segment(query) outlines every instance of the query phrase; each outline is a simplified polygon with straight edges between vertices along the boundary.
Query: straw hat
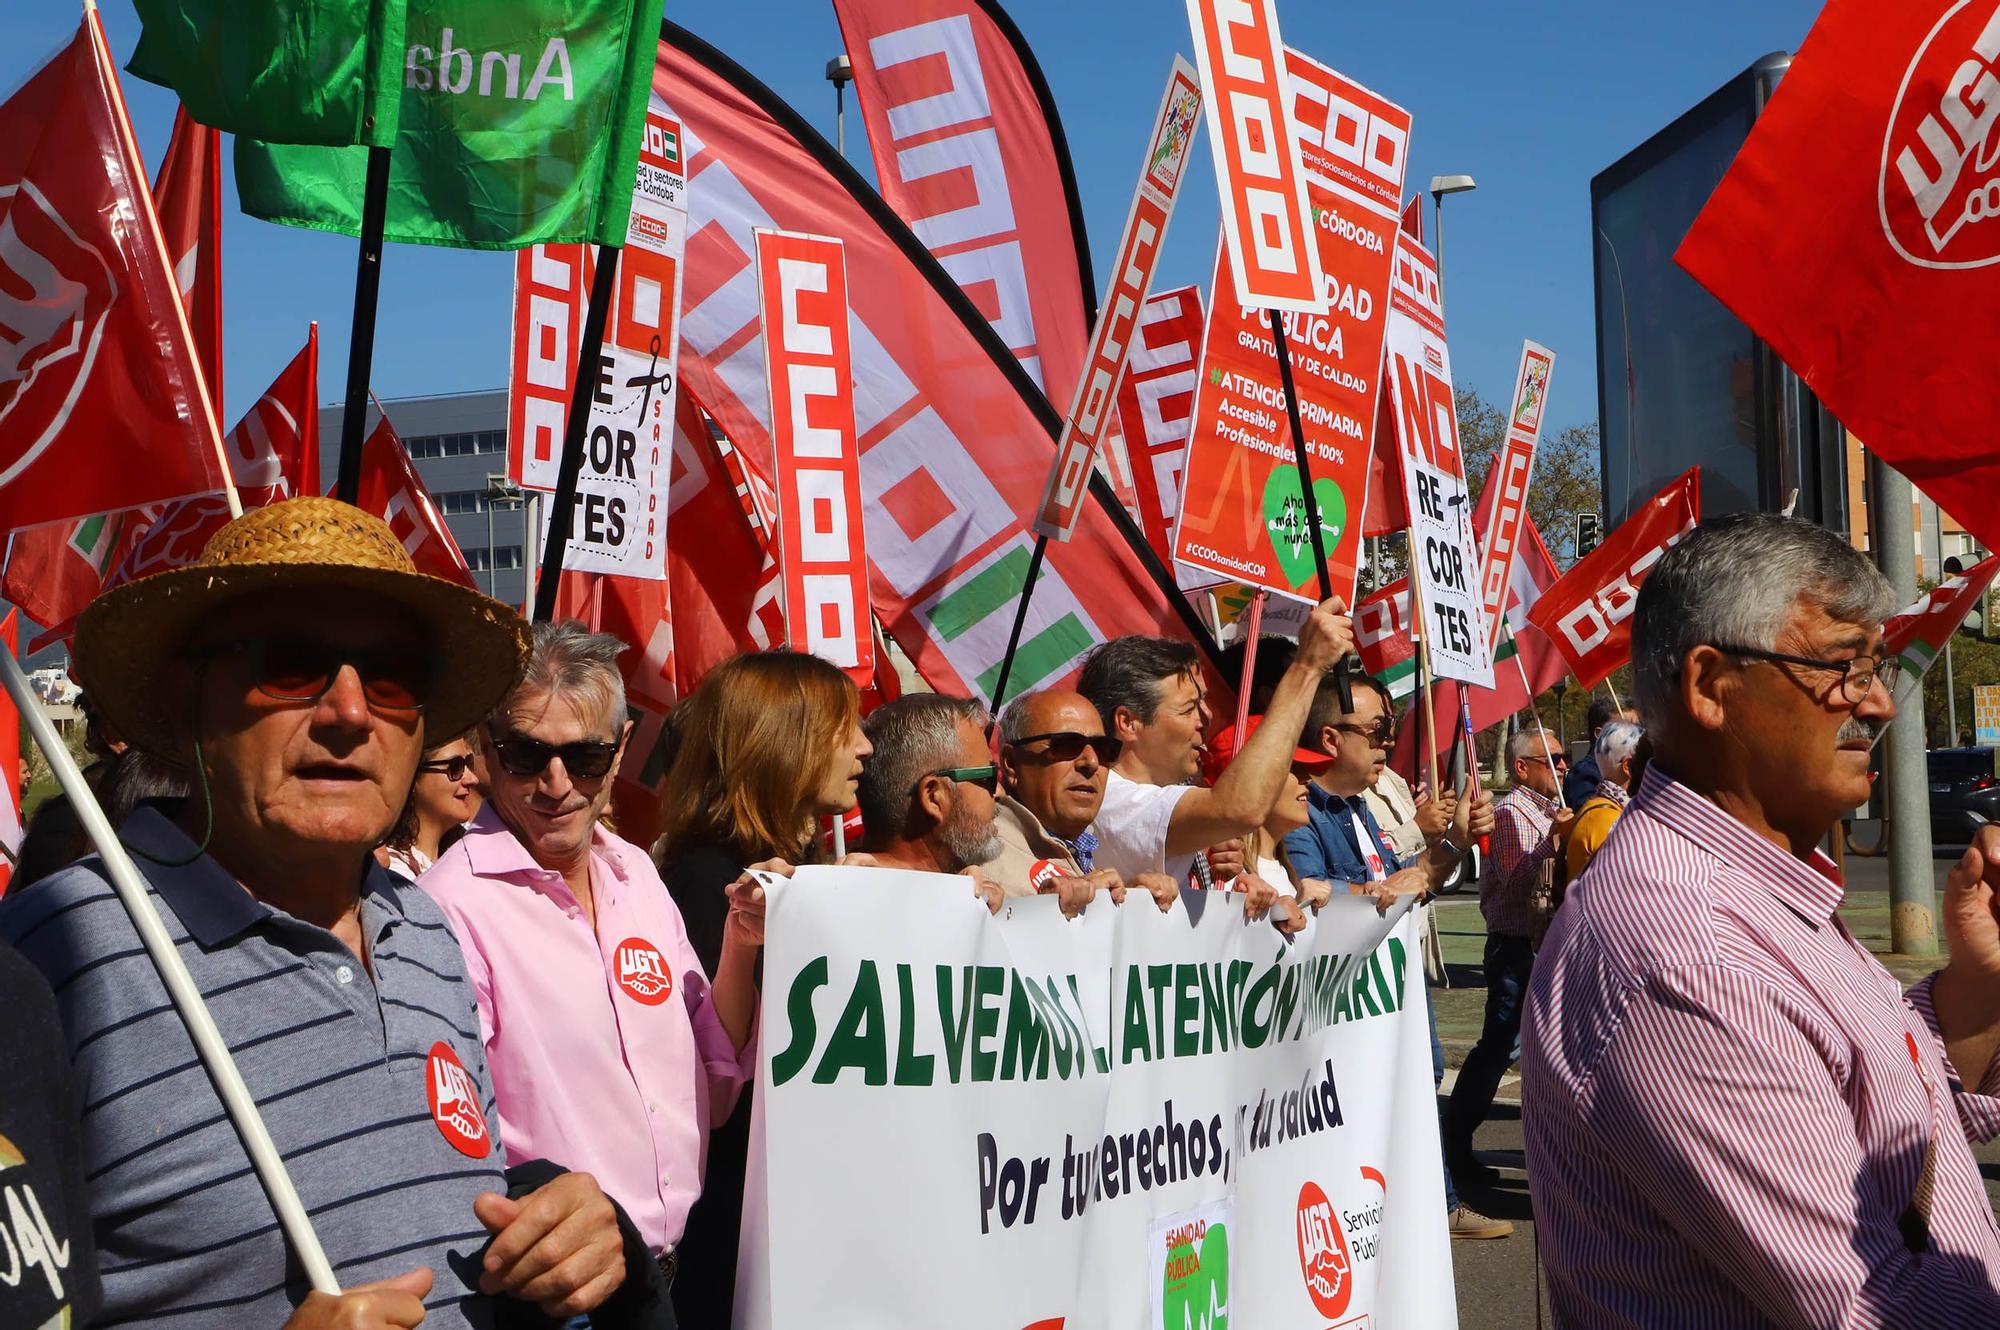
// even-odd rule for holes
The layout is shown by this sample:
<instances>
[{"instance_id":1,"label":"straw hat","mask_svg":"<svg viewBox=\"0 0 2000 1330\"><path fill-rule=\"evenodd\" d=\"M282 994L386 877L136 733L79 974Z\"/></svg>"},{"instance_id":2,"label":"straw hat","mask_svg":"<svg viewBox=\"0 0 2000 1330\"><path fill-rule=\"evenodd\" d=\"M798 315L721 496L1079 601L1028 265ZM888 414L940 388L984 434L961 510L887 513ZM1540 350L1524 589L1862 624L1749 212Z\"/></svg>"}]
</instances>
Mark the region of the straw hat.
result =
<instances>
[{"instance_id":1,"label":"straw hat","mask_svg":"<svg viewBox=\"0 0 2000 1330\"><path fill-rule=\"evenodd\" d=\"M460 584L420 573L386 522L357 508L328 498L300 497L252 510L218 530L192 565L133 580L98 596L80 615L74 641L73 671L107 725L136 746L163 757L177 758L165 706L164 674L196 625L230 601L259 591L352 591L375 595L412 613L435 652L442 687L425 708L426 736L456 736L478 723L511 689L525 668L529 651L529 626L509 607Z\"/></svg>"}]
</instances>

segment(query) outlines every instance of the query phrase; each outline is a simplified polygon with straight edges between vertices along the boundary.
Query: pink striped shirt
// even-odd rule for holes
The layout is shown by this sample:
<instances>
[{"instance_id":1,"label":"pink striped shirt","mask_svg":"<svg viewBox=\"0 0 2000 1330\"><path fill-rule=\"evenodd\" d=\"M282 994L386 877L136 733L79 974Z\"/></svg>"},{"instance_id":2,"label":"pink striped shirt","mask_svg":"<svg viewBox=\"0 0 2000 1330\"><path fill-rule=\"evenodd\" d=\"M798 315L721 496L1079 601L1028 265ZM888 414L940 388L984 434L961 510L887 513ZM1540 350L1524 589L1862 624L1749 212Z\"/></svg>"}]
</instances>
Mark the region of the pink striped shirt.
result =
<instances>
[{"instance_id":1,"label":"pink striped shirt","mask_svg":"<svg viewBox=\"0 0 2000 1330\"><path fill-rule=\"evenodd\" d=\"M1800 862L1654 766L1610 839L1569 893L1533 969L1523 1028L1523 1118L1533 1201L1557 1324L1578 1327L1964 1327L2000 1325L2000 1238L1968 1140L2000 1134L2000 1073L1991 1068L1977 1094L1961 1085L1934 1026L1927 979L1907 995L1834 914L1844 894L1829 861ZM1928 1251L1912 1257L1897 1223L1913 1200L1928 1139L1937 1144Z\"/></svg>"}]
</instances>

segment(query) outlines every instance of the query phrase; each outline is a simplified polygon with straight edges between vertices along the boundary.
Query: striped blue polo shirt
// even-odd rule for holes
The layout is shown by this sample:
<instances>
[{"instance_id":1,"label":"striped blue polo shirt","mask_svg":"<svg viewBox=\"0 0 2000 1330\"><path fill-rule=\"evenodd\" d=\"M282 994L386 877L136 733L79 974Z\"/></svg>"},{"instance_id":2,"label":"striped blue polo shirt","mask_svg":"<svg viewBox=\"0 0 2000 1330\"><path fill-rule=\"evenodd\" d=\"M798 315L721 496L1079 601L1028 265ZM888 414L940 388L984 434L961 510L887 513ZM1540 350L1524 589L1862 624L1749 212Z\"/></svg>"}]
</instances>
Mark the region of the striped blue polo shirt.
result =
<instances>
[{"instance_id":1,"label":"striped blue polo shirt","mask_svg":"<svg viewBox=\"0 0 2000 1330\"><path fill-rule=\"evenodd\" d=\"M259 902L210 856L178 868L155 862L187 859L196 848L156 807L141 806L120 831L261 1112L343 1288L428 1266L435 1275L425 1327L491 1326L493 1308L475 1287L487 1234L472 1211L476 1195L505 1189L498 1123L473 1000L455 938L430 898L370 864L359 908L375 979L331 933ZM131 922L93 856L0 903L0 932L43 972L55 992L76 1073L86 1179L105 1294L97 1325L278 1327L309 1290L241 1143Z\"/></svg>"}]
</instances>

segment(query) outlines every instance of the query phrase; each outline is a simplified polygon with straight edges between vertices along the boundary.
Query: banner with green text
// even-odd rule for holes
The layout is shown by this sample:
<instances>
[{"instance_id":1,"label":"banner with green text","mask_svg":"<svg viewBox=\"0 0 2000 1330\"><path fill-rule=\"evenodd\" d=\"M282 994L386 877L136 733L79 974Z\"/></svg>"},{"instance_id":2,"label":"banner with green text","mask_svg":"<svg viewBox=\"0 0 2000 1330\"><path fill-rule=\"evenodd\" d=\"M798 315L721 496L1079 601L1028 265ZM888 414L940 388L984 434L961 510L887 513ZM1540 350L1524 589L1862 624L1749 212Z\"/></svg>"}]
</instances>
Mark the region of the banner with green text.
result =
<instances>
[{"instance_id":1,"label":"banner with green text","mask_svg":"<svg viewBox=\"0 0 2000 1330\"><path fill-rule=\"evenodd\" d=\"M398 130L392 146L385 229L387 240L471 248L517 248L556 241L624 245L654 63L663 0L410 0L405 28ZM234 153L242 210L267 221L359 235L368 150L270 143L238 136Z\"/></svg>"},{"instance_id":2,"label":"banner with green text","mask_svg":"<svg viewBox=\"0 0 2000 1330\"><path fill-rule=\"evenodd\" d=\"M903 1325L995 1330L1282 1330L1345 1326L1455 1326L1456 1318L1415 917L1359 898L1337 897L1289 944L1227 893L1189 894L1164 914L1142 896L1121 907L1102 896L1078 920L1064 920L1052 898L1019 899L991 917L963 879L876 869L807 868L770 884L760 1062L735 1324L757 1330Z\"/></svg>"}]
</instances>

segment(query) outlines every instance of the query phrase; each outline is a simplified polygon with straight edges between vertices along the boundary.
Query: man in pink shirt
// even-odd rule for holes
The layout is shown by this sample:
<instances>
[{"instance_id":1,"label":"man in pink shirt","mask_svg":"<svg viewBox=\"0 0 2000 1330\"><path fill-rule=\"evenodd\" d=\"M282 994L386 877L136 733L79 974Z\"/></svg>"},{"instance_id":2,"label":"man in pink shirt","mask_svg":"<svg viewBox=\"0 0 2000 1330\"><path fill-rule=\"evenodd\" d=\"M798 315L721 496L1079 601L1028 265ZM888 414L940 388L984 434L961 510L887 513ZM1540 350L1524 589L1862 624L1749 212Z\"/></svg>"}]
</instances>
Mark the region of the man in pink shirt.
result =
<instances>
[{"instance_id":1,"label":"man in pink shirt","mask_svg":"<svg viewBox=\"0 0 2000 1330\"><path fill-rule=\"evenodd\" d=\"M535 625L531 660L521 682L478 733L489 775L489 800L466 834L421 880L458 935L474 990L506 1148L525 1157L559 1158L590 1175L626 1209L671 1282L674 1251L700 1188L708 1130L728 1116L754 1064L748 1053L758 996L753 968L762 939L762 893L746 879L731 887L731 909L717 974L711 980L690 947L680 915L645 851L600 825L630 727L617 659L623 643L569 622Z\"/></svg>"},{"instance_id":2,"label":"man in pink shirt","mask_svg":"<svg viewBox=\"0 0 2000 1330\"><path fill-rule=\"evenodd\" d=\"M2000 1131L2000 922L1995 915L2000 829L1988 828L1949 875L1943 909L1951 962L1907 993L1845 927L1839 874L1817 847L1841 815L1867 797L1870 745L1895 714L1896 659L1884 657L1882 621L1897 601L1886 581L1839 534L1765 513L1708 520L1660 559L1637 597L1632 638L1637 700L1656 754L1636 797L1557 913L1530 980L1523 1040L1523 1123L1536 1218L1556 1324L1602 1330L1679 1327L1963 1327L2000 1325L2000 1237L1969 1142Z\"/></svg>"}]
</instances>

